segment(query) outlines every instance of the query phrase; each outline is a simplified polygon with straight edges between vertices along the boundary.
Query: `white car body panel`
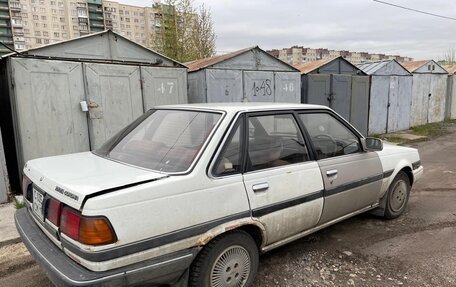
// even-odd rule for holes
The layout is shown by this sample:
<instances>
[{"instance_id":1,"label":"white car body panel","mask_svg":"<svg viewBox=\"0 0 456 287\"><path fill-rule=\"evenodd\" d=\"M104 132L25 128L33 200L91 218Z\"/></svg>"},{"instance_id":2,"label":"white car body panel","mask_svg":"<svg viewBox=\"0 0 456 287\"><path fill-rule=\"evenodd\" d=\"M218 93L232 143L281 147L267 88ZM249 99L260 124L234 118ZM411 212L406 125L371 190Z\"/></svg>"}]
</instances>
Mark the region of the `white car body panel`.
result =
<instances>
[{"instance_id":1,"label":"white car body panel","mask_svg":"<svg viewBox=\"0 0 456 287\"><path fill-rule=\"evenodd\" d=\"M323 184L319 168L317 163L314 161L268 169L248 173L244 175L244 182L249 198L251 207L254 212L257 208L266 207L271 204L279 203L309 195L323 190ZM299 205L282 210L270 213L259 218L259 221L263 222L268 236L267 244L271 244L283 238L297 233L308 228L312 227L318 223L323 205L323 197L310 202L306 202ZM267 182L269 186L268 190L256 192L252 189L255 184ZM277 170L281 171L280 175Z\"/></svg>"},{"instance_id":2,"label":"white car body panel","mask_svg":"<svg viewBox=\"0 0 456 287\"><path fill-rule=\"evenodd\" d=\"M399 171L406 167L411 168L409 169L413 171L412 164L421 160L416 149L413 148L394 145L395 144L383 143L383 151L377 151L383 167L383 172L393 171L391 175L384 179L382 189L379 194L380 199L386 193L389 186ZM418 180L421 174L419 174L414 178L414 182Z\"/></svg>"}]
</instances>

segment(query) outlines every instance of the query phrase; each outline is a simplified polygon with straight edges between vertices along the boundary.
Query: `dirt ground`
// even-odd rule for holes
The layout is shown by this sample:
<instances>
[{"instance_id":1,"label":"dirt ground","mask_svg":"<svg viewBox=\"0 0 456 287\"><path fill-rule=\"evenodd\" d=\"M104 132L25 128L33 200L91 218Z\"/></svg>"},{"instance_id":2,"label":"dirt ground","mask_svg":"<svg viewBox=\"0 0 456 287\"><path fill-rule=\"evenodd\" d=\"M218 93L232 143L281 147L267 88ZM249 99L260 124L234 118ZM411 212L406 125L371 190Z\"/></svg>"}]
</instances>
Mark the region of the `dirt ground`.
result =
<instances>
[{"instance_id":1,"label":"dirt ground","mask_svg":"<svg viewBox=\"0 0 456 287\"><path fill-rule=\"evenodd\" d=\"M255 286L456 286L456 134L456 126L451 126L451 134L430 141L412 144L419 149L425 170L424 177L414 186L405 215L395 220L384 220L368 215L361 215L345 221L266 254L260 258L260 265ZM44 273L36 264L22 244L18 243L0 248L0 286L52 286Z\"/></svg>"}]
</instances>

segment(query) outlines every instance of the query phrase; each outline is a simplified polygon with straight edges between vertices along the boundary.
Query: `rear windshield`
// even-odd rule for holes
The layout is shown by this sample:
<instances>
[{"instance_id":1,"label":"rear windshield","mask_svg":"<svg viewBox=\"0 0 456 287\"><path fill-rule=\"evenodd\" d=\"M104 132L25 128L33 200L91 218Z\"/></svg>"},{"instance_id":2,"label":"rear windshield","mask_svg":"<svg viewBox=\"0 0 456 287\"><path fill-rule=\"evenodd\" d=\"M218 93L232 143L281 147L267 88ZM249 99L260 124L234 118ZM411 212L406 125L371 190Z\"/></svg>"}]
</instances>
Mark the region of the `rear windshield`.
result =
<instances>
[{"instance_id":1,"label":"rear windshield","mask_svg":"<svg viewBox=\"0 0 456 287\"><path fill-rule=\"evenodd\" d=\"M173 110L152 110L140 118L107 142L99 149L94 152L97 154L112 159L144 168L165 172L182 172L188 170L193 161L209 135L221 117L218 113L195 111Z\"/></svg>"}]
</instances>

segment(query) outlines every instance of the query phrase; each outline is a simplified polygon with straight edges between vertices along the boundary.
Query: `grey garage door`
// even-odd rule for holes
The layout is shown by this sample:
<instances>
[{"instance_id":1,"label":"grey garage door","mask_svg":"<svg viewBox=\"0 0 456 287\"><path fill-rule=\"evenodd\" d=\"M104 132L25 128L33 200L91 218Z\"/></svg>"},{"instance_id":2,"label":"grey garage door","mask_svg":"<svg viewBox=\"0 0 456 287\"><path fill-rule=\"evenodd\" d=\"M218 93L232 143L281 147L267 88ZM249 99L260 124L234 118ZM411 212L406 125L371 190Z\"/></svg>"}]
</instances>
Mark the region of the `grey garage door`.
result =
<instances>
[{"instance_id":1,"label":"grey garage door","mask_svg":"<svg viewBox=\"0 0 456 287\"><path fill-rule=\"evenodd\" d=\"M274 102L274 72L256 71L244 71L244 97L250 102Z\"/></svg>"},{"instance_id":2,"label":"grey garage door","mask_svg":"<svg viewBox=\"0 0 456 287\"><path fill-rule=\"evenodd\" d=\"M330 103L329 99L331 91L330 88L330 75L326 75L310 74L308 77L308 95L305 103L311 104L315 104L327 106L329 107Z\"/></svg>"},{"instance_id":3,"label":"grey garage door","mask_svg":"<svg viewBox=\"0 0 456 287\"><path fill-rule=\"evenodd\" d=\"M185 69L172 69L160 67L141 67L141 79L143 86L144 111L148 110L157 105L178 104L182 104L187 103L186 91L184 90L187 85L186 82L186 78L187 78Z\"/></svg>"},{"instance_id":4,"label":"grey garage door","mask_svg":"<svg viewBox=\"0 0 456 287\"><path fill-rule=\"evenodd\" d=\"M274 72L275 80L274 78L275 86L274 84L275 94L275 102L298 103L300 103L301 98L300 77L299 73L291 72Z\"/></svg>"},{"instance_id":5,"label":"grey garage door","mask_svg":"<svg viewBox=\"0 0 456 287\"><path fill-rule=\"evenodd\" d=\"M350 117L348 118L353 126L364 135L367 136L368 129L369 97L369 77L365 76L352 76L352 85L351 104Z\"/></svg>"},{"instance_id":6,"label":"grey garage door","mask_svg":"<svg viewBox=\"0 0 456 287\"><path fill-rule=\"evenodd\" d=\"M136 66L88 63L84 64L87 86L87 98L89 105L89 122L90 130L91 148L95 149L99 147L107 140L142 114L144 110L142 96L140 80L140 68Z\"/></svg>"},{"instance_id":7,"label":"grey garage door","mask_svg":"<svg viewBox=\"0 0 456 287\"><path fill-rule=\"evenodd\" d=\"M330 107L343 117L348 120L350 120L351 107L350 102L351 104L352 84L352 79L351 75L339 75L335 74L337 75L332 75L332 89L331 91L332 95Z\"/></svg>"},{"instance_id":8,"label":"grey garage door","mask_svg":"<svg viewBox=\"0 0 456 287\"><path fill-rule=\"evenodd\" d=\"M39 157L78 152L89 150L88 128L86 114L81 111L79 103L85 100L82 67L82 63L19 58L11 58L15 91L13 103L15 107L16 131L18 133L17 146L20 154L19 161L20 167L28 160Z\"/></svg>"},{"instance_id":9,"label":"grey garage door","mask_svg":"<svg viewBox=\"0 0 456 287\"><path fill-rule=\"evenodd\" d=\"M223 70L207 69L206 73L207 93L207 102L241 102L243 97L242 87L243 87L242 75L242 71L238 70Z\"/></svg>"}]
</instances>

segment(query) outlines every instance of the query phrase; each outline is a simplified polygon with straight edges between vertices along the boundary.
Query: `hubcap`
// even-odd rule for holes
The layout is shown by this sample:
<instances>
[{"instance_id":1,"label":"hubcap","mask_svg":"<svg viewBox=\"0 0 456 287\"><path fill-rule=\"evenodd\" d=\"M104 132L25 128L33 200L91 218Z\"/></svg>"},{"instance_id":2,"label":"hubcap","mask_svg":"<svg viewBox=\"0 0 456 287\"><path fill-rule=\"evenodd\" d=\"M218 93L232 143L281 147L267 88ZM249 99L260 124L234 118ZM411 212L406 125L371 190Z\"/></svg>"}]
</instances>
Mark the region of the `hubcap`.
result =
<instances>
[{"instance_id":1,"label":"hubcap","mask_svg":"<svg viewBox=\"0 0 456 287\"><path fill-rule=\"evenodd\" d=\"M401 180L396 183L391 193L390 198L390 205L391 209L395 212L397 212L401 210L405 204L407 197L407 186L405 182Z\"/></svg>"},{"instance_id":2,"label":"hubcap","mask_svg":"<svg viewBox=\"0 0 456 287\"><path fill-rule=\"evenodd\" d=\"M250 274L251 263L250 260L250 256L247 250L240 246L230 246L222 252L220 256L216 260L212 267L210 275L210 281L212 287L241 287L245 285Z\"/></svg>"}]
</instances>

